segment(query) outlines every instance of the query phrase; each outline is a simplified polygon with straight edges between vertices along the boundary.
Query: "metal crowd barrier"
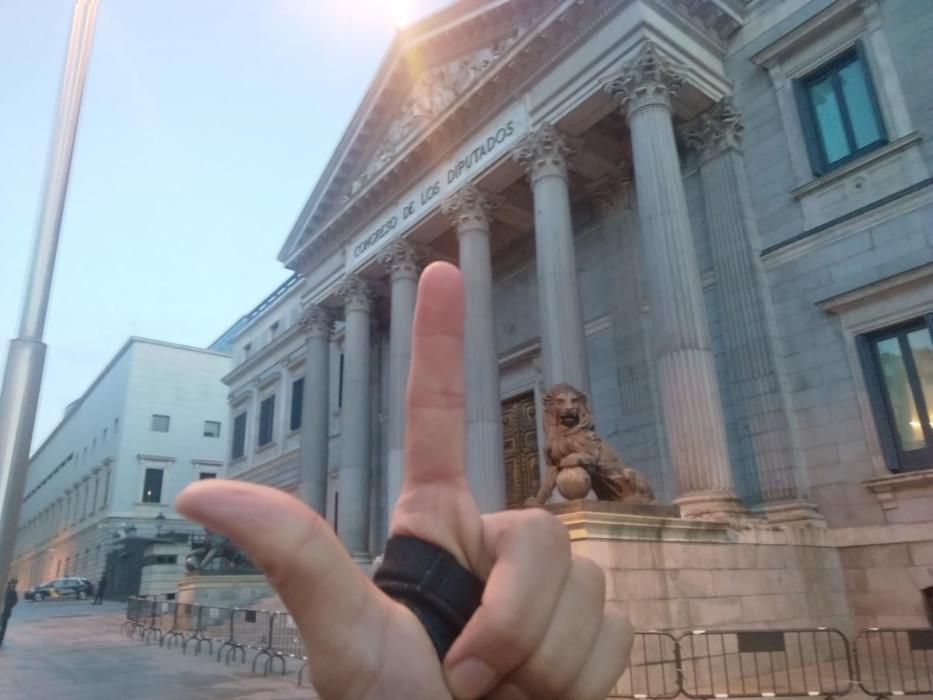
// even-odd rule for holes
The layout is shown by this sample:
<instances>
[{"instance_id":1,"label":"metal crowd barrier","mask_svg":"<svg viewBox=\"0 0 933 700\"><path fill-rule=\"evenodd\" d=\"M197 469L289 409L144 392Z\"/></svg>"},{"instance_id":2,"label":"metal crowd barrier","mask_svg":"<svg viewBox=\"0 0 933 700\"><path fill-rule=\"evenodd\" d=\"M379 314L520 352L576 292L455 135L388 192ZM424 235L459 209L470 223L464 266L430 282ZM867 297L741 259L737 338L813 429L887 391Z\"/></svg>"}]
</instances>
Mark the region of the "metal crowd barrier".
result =
<instances>
[{"instance_id":1,"label":"metal crowd barrier","mask_svg":"<svg viewBox=\"0 0 933 700\"><path fill-rule=\"evenodd\" d=\"M630 657L629 667L619 680L611 697L616 698L652 698L660 700L676 698L681 693L680 676L680 650L677 639L671 633L653 632L636 632Z\"/></svg>"},{"instance_id":2,"label":"metal crowd barrier","mask_svg":"<svg viewBox=\"0 0 933 700\"><path fill-rule=\"evenodd\" d=\"M858 683L861 690L868 695L880 698L907 696L933 696L933 628L918 629L870 628L859 633L856 638L853 652Z\"/></svg>"},{"instance_id":3,"label":"metal crowd barrier","mask_svg":"<svg viewBox=\"0 0 933 700\"><path fill-rule=\"evenodd\" d=\"M721 698L796 697L804 696L830 698L847 694L851 690L853 676L847 638L838 630L819 628L813 629L711 631L695 631L679 638L682 675L682 693L690 698L714 699Z\"/></svg>"},{"instance_id":4,"label":"metal crowd barrier","mask_svg":"<svg viewBox=\"0 0 933 700\"><path fill-rule=\"evenodd\" d=\"M132 637L140 626L145 601L143 599L130 597L127 602L127 608L126 619L121 625L121 631L129 637Z\"/></svg>"},{"instance_id":5,"label":"metal crowd barrier","mask_svg":"<svg viewBox=\"0 0 933 700\"><path fill-rule=\"evenodd\" d=\"M860 632L852 645L841 631L829 628L803 628L797 629L692 631L679 636L657 631L636 633L629 666L608 697L631 700L672 700L681 696L693 699L811 697L829 700L845 696L856 690L876 700L908 696L933 697L933 628L870 628ZM288 661L300 662L297 681L300 686L308 666L304 646L293 618L287 613L129 598L122 631L147 643L158 639L161 647L181 646L185 654L190 642L196 656L204 645L217 660L247 662L247 652L254 652L251 668L254 674L261 668L265 676L278 669L285 676Z\"/></svg>"},{"instance_id":6,"label":"metal crowd barrier","mask_svg":"<svg viewBox=\"0 0 933 700\"><path fill-rule=\"evenodd\" d=\"M188 636L194 634L194 628L196 617L193 605L184 603L175 603L172 620L168 629L163 631L160 641L160 646L164 646L169 648L174 645L183 646Z\"/></svg>"},{"instance_id":7,"label":"metal crowd barrier","mask_svg":"<svg viewBox=\"0 0 933 700\"><path fill-rule=\"evenodd\" d=\"M267 675L271 670L273 657L281 662L281 672L284 676L286 672L286 658L304 662L299 672L299 686L301 682L301 676L304 670L306 659L303 642L295 622L291 615L287 613L278 612L273 615L271 631L271 642L270 646L272 653L266 671Z\"/></svg>"}]
</instances>

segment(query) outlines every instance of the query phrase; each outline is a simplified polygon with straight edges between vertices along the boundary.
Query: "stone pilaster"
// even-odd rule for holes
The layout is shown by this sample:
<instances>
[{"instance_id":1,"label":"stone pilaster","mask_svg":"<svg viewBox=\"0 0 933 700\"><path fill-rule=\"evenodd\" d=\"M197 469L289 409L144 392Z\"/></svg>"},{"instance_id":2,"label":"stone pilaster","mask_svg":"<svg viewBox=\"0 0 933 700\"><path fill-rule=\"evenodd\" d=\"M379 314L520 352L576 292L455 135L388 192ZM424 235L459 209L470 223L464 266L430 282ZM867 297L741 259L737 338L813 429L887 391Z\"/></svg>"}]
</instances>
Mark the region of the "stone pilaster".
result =
<instances>
[{"instance_id":1,"label":"stone pilaster","mask_svg":"<svg viewBox=\"0 0 933 700\"><path fill-rule=\"evenodd\" d=\"M300 465L299 494L303 501L324 517L326 513L329 433L329 401L330 349L333 318L330 310L322 306L310 304L304 307L299 323L300 328L306 336L305 349L305 371L303 389L300 446L301 453Z\"/></svg>"},{"instance_id":2,"label":"stone pilaster","mask_svg":"<svg viewBox=\"0 0 933 700\"><path fill-rule=\"evenodd\" d=\"M369 542L370 495L370 446L371 426L370 403L370 357L372 290L369 282L359 276L349 275L340 286L336 294L343 300L345 324L344 354L343 403L341 414L341 458L339 480L340 505L337 532L354 560L363 563L370 561Z\"/></svg>"},{"instance_id":3,"label":"stone pilaster","mask_svg":"<svg viewBox=\"0 0 933 700\"><path fill-rule=\"evenodd\" d=\"M418 250L406 241L396 239L379 258L390 271L390 320L389 357L388 456L386 494L386 515L390 518L400 492L404 463L405 405L406 392L411 355L411 333L421 258Z\"/></svg>"},{"instance_id":4,"label":"stone pilaster","mask_svg":"<svg viewBox=\"0 0 933 700\"><path fill-rule=\"evenodd\" d=\"M673 128L671 99L683 82L681 69L661 56L654 45L646 41L636 58L624 66L619 74L606 81L603 87L620 100L631 134L641 237L646 264L651 310L652 337L668 451L677 483L678 503L686 517L724 517L743 510L733 490L722 409L703 296Z\"/></svg>"},{"instance_id":5,"label":"stone pilaster","mask_svg":"<svg viewBox=\"0 0 933 700\"><path fill-rule=\"evenodd\" d=\"M468 481L481 512L494 512L505 508L505 483L498 360L495 335L489 213L500 200L469 184L450 196L442 205L442 210L455 223L459 244L459 262L464 281L465 295L464 357L465 403L465 461Z\"/></svg>"},{"instance_id":6,"label":"stone pilaster","mask_svg":"<svg viewBox=\"0 0 933 700\"><path fill-rule=\"evenodd\" d=\"M742 131L741 116L726 98L685 127L683 134L687 142L699 155L704 202L723 321L728 371L736 410L740 420L743 451L754 463L762 503L780 521L813 519L817 512L809 499L808 479L801 460L787 394L781 383L783 374L777 350L772 306L760 259L758 233L741 151Z\"/></svg>"},{"instance_id":7,"label":"stone pilaster","mask_svg":"<svg viewBox=\"0 0 933 700\"><path fill-rule=\"evenodd\" d=\"M523 166L529 176L534 198L536 258L544 379L547 386L566 381L589 394L589 380L581 304L577 276L566 162L575 150L575 142L550 124L546 123L522 139L513 152L513 158Z\"/></svg>"}]
</instances>

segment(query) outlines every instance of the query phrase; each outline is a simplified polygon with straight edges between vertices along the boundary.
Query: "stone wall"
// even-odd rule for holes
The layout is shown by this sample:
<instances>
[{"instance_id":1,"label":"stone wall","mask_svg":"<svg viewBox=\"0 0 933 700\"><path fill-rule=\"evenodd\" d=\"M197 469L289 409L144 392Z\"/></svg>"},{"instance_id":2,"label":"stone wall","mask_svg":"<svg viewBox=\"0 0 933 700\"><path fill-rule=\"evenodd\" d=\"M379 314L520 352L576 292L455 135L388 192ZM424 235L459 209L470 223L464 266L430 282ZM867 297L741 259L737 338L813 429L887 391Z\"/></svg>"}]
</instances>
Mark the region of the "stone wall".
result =
<instances>
[{"instance_id":1,"label":"stone wall","mask_svg":"<svg viewBox=\"0 0 933 700\"><path fill-rule=\"evenodd\" d=\"M608 599L625 609L635 629L671 631L677 633L697 629L747 629L828 626L852 633L852 617L846 593L846 581L838 552L827 530L754 524L737 527L722 524L579 510L559 515L570 531L574 553L592 558L605 570Z\"/></svg>"}]
</instances>

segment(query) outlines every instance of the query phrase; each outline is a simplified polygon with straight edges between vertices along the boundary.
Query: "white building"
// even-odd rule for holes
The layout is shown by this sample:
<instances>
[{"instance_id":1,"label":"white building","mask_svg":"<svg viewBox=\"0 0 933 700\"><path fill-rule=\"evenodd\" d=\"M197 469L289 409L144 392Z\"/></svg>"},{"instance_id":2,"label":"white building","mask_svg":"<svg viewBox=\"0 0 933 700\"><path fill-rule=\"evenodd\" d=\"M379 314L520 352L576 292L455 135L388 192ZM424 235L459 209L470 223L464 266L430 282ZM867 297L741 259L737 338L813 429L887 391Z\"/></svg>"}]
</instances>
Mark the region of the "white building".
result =
<instances>
[{"instance_id":1,"label":"white building","mask_svg":"<svg viewBox=\"0 0 933 700\"><path fill-rule=\"evenodd\" d=\"M222 475L228 435L226 390L221 380L231 364L228 354L140 338L130 338L81 397L69 406L63 419L31 458L12 568L22 588L59 575L84 576L95 580L104 572L107 554L120 539L152 537L160 531L194 531L200 529L174 513L173 499L189 482Z\"/></svg>"}]
</instances>

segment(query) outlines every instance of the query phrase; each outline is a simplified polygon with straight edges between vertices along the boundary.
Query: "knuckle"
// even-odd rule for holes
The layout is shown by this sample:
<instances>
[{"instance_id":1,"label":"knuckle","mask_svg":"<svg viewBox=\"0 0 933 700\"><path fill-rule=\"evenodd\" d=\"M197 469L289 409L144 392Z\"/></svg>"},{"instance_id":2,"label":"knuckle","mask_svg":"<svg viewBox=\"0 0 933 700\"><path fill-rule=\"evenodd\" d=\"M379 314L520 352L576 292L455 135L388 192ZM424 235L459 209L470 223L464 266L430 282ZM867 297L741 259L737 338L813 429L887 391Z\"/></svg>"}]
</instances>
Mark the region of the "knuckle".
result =
<instances>
[{"instance_id":1,"label":"knuckle","mask_svg":"<svg viewBox=\"0 0 933 700\"><path fill-rule=\"evenodd\" d=\"M570 555L570 543L566 528L555 516L541 509L534 508L523 511L523 519L521 523L522 539L534 545L550 555L554 556L565 555L569 561Z\"/></svg>"},{"instance_id":2,"label":"knuckle","mask_svg":"<svg viewBox=\"0 0 933 700\"><path fill-rule=\"evenodd\" d=\"M598 600L601 603L605 600L606 588L605 572L594 562L590 559L581 557L574 559L573 564L577 576L581 586L584 590L588 599Z\"/></svg>"},{"instance_id":3,"label":"knuckle","mask_svg":"<svg viewBox=\"0 0 933 700\"><path fill-rule=\"evenodd\" d=\"M539 641L537 631L528 623L528 619L519 610L501 610L494 614L489 615L484 622L486 636L490 641L488 649L495 654L490 660L500 671L506 672L532 654Z\"/></svg>"}]
</instances>

